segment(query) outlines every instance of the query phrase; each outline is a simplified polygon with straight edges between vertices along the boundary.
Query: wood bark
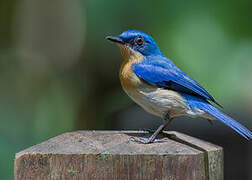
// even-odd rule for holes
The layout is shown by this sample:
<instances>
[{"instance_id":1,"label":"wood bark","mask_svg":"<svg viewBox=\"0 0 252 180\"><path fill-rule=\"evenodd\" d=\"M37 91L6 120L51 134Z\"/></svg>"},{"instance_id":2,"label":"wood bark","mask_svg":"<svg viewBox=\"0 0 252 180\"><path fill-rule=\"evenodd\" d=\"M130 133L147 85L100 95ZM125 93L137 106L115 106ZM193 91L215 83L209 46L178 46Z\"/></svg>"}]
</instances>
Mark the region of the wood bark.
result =
<instances>
[{"instance_id":1,"label":"wood bark","mask_svg":"<svg viewBox=\"0 0 252 180\"><path fill-rule=\"evenodd\" d=\"M77 131L63 134L31 147L16 154L14 167L16 180L26 180L33 179L37 180L54 179L66 179L84 180L88 179L111 180L140 179L189 180L223 180L223 151L221 147L212 144L186 135L181 133L171 131L163 133L161 138L165 138L162 142L149 144L139 144L131 139L137 137L149 136L148 132L138 131Z\"/></svg>"}]
</instances>

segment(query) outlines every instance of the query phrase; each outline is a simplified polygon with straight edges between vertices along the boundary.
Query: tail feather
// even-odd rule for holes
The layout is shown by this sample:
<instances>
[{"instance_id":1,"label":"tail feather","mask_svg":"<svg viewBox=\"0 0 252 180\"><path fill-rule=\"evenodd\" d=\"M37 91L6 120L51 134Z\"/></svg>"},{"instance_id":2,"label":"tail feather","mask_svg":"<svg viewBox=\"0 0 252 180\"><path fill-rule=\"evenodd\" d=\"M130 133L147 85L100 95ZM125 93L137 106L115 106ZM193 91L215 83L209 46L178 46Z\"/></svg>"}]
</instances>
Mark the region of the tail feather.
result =
<instances>
[{"instance_id":1,"label":"tail feather","mask_svg":"<svg viewBox=\"0 0 252 180\"><path fill-rule=\"evenodd\" d=\"M195 106L199 106L196 108L198 108L204 111L218 120L222 122L233 129L234 130L247 139L250 140L252 139L252 132L242 125L220 111L215 107L212 105L206 102L197 102L199 103Z\"/></svg>"},{"instance_id":2,"label":"tail feather","mask_svg":"<svg viewBox=\"0 0 252 180\"><path fill-rule=\"evenodd\" d=\"M197 96L193 96L186 94L181 94L185 99L188 105L192 108L194 108L202 110L216 119L222 122L233 129L234 130L242 136L247 139L250 140L252 139L252 132L248 129L228 116L223 113L215 107L205 100L201 98L195 97Z\"/></svg>"}]
</instances>

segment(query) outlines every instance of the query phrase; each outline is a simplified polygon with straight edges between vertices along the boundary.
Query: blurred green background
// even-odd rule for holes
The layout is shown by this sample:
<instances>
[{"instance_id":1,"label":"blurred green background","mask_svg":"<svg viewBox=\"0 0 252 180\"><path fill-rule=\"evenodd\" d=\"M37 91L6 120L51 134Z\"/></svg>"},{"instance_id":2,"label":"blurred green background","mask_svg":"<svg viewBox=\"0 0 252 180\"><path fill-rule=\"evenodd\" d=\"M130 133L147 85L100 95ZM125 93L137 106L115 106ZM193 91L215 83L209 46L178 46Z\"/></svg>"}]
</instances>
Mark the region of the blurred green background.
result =
<instances>
[{"instance_id":1,"label":"blurred green background","mask_svg":"<svg viewBox=\"0 0 252 180\"><path fill-rule=\"evenodd\" d=\"M154 127L151 120L156 118L147 114L136 106L131 106L127 108L132 102L122 90L119 82L118 75L121 59L118 48L103 38L108 35L116 35L127 29L136 29L149 33L153 36L165 55L172 59L179 67L203 85L225 108L224 110L240 122L250 128L252 127L252 25L252 0L227 0L187 1L183 0L157 1L127 1L109 0L105 1L91 0L51 0L11 0L7 1L1 0L0 5L0 173L1 179L13 179L13 164L15 153L33 145L65 132L80 129L136 129L149 127L153 128L160 122L155 120ZM231 130L216 122L216 126L207 125L207 121L182 119L174 125L174 129L191 134L218 144L225 147L225 179L252 179L252 147L248 143ZM132 118L138 119L138 123L132 123ZM198 122L192 125L187 122ZM236 146L237 151L232 151Z\"/></svg>"}]
</instances>

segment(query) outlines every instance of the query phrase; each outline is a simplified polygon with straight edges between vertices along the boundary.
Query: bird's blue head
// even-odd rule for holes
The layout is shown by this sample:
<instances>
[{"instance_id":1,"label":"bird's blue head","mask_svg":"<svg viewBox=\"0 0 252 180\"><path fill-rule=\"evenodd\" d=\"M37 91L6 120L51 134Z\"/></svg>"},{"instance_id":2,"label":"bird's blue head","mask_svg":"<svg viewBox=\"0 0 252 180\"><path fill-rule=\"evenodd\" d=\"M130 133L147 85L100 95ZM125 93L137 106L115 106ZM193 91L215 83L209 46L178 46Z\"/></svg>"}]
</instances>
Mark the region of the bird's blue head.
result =
<instances>
[{"instance_id":1,"label":"bird's blue head","mask_svg":"<svg viewBox=\"0 0 252 180\"><path fill-rule=\"evenodd\" d=\"M147 56L154 55L154 56L158 55L162 55L162 53L156 43L152 37L145 33L140 31L134 30L127 30L117 36L107 36L106 39L107 39L118 44L120 47L135 51L142 54L143 56Z\"/></svg>"}]
</instances>

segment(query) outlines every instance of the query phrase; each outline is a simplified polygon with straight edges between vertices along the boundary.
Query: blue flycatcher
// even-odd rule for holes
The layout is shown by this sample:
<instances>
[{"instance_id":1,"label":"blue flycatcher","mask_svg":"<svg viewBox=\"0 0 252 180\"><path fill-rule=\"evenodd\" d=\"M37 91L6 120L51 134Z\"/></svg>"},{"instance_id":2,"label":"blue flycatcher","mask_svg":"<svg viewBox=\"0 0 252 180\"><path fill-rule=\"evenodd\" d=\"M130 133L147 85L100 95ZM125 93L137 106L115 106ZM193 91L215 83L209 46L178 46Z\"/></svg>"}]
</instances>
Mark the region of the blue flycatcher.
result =
<instances>
[{"instance_id":1,"label":"blue flycatcher","mask_svg":"<svg viewBox=\"0 0 252 180\"><path fill-rule=\"evenodd\" d=\"M233 129L247 139L252 139L252 132L242 125L220 111L214 106L210 102L214 103L221 107L209 93L198 83L178 68L169 58L165 57L152 37L142 32L134 30L128 30L117 36L111 36L105 37L109 40L116 43L120 48L123 59L122 65L120 71L120 80L123 88L129 97L149 113L163 118L163 122L155 132L148 138L140 138L136 141L143 143L150 143L154 142L157 136L174 118L179 116L202 117L211 120L217 119Z\"/></svg>"}]
</instances>

